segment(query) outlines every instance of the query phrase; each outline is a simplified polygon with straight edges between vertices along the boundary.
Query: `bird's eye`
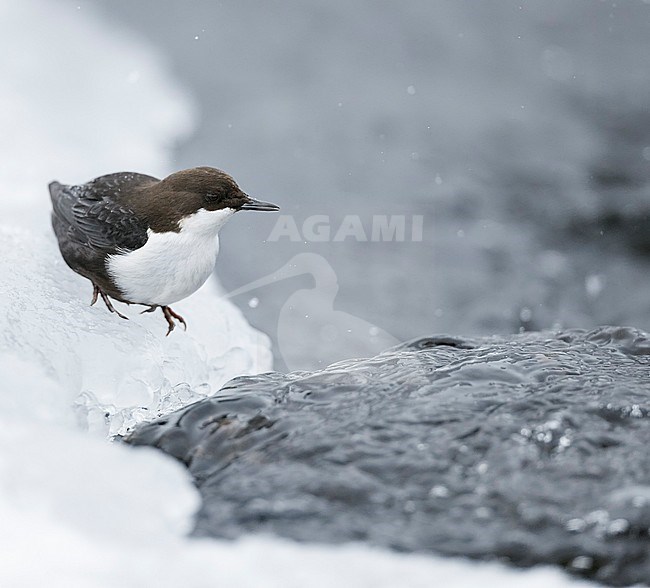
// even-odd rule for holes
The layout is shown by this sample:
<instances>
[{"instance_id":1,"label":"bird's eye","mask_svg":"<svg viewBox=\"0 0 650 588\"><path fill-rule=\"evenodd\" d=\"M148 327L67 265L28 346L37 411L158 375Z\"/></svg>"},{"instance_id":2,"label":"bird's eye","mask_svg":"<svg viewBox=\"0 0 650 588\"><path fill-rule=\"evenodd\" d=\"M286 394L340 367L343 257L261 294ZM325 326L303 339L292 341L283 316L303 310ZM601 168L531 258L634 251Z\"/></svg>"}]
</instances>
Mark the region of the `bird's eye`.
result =
<instances>
[{"instance_id":1,"label":"bird's eye","mask_svg":"<svg viewBox=\"0 0 650 588\"><path fill-rule=\"evenodd\" d=\"M221 196L221 195L213 193L207 193L205 196L205 200L209 203L214 203L220 200Z\"/></svg>"}]
</instances>

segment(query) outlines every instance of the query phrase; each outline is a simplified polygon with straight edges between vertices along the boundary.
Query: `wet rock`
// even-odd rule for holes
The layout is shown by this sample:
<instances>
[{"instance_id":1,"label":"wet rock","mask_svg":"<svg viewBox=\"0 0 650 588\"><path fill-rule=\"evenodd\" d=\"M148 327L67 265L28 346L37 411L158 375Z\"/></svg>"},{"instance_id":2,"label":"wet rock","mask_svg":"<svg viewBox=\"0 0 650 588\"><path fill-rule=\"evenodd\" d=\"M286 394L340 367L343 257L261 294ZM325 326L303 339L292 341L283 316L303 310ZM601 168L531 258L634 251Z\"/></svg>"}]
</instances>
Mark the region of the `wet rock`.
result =
<instances>
[{"instance_id":1,"label":"wet rock","mask_svg":"<svg viewBox=\"0 0 650 588\"><path fill-rule=\"evenodd\" d=\"M157 447L185 462L204 498L194 531L198 536L234 537L247 532L267 532L304 541L335 542L360 540L394 549L502 560L520 566L555 564L574 574L616 586L647 582L650 577L650 361L646 334L631 328L607 327L588 332L580 330L468 339L440 336L409 341L371 359L340 362L318 372L274 373L234 379L215 396L139 428L127 442Z\"/></svg>"}]
</instances>

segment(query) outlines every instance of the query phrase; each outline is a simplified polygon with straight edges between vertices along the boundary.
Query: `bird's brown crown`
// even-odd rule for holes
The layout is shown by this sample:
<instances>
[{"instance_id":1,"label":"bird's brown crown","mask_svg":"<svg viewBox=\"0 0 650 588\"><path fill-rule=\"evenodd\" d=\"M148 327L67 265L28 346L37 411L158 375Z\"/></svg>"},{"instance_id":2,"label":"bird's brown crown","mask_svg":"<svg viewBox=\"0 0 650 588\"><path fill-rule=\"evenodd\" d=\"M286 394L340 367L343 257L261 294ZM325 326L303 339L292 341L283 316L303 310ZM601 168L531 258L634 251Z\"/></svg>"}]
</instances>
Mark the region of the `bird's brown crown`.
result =
<instances>
[{"instance_id":1,"label":"bird's brown crown","mask_svg":"<svg viewBox=\"0 0 650 588\"><path fill-rule=\"evenodd\" d=\"M239 187L233 178L223 171L209 167L199 167L176 172L162 180L143 187L138 197L132 200L131 206L147 219L152 230L156 232L178 231L182 219L202 209L213 210L228 208L239 211L250 199Z\"/></svg>"}]
</instances>

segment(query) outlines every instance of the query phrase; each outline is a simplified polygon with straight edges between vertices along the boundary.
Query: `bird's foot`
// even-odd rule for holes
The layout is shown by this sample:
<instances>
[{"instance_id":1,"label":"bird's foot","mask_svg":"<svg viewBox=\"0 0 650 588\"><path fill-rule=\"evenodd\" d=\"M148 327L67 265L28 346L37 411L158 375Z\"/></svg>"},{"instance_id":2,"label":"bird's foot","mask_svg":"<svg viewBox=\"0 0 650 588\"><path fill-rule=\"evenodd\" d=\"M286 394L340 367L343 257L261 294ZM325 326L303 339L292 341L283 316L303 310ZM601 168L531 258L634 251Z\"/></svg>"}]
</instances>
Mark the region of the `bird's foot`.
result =
<instances>
[{"instance_id":1,"label":"bird's foot","mask_svg":"<svg viewBox=\"0 0 650 588\"><path fill-rule=\"evenodd\" d=\"M94 305L100 295L107 308L111 313L115 313L120 317L126 320L129 320L129 318L121 313L113 307L110 299L97 285L93 284L93 297L91 302L91 306Z\"/></svg>"},{"instance_id":2,"label":"bird's foot","mask_svg":"<svg viewBox=\"0 0 650 588\"><path fill-rule=\"evenodd\" d=\"M186 322L183 317L176 313L168 306L161 306L164 316L169 326L166 336L168 336L174 329L176 325L175 324L174 319L178 320L183 326L185 331L187 330L187 326ZM147 310L144 312L148 312L152 310Z\"/></svg>"},{"instance_id":3,"label":"bird's foot","mask_svg":"<svg viewBox=\"0 0 650 588\"><path fill-rule=\"evenodd\" d=\"M140 312L140 314L151 313L155 311L158 307L158 305L148 305L150 306L146 309Z\"/></svg>"}]
</instances>

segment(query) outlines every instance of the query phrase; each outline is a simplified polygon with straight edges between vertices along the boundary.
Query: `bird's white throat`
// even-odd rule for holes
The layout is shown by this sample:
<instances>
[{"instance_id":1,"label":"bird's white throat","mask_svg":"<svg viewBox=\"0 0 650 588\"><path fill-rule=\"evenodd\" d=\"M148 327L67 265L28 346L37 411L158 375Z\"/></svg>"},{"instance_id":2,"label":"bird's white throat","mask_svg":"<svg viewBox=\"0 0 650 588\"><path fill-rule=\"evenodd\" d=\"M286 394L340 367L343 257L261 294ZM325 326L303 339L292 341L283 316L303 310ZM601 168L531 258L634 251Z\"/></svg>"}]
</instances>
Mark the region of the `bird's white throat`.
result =
<instances>
[{"instance_id":1,"label":"bird's white throat","mask_svg":"<svg viewBox=\"0 0 650 588\"><path fill-rule=\"evenodd\" d=\"M201 209L195 213L186 217L180 221L181 234L188 233L216 235L221 228L236 211L231 208L225 208L213 211Z\"/></svg>"},{"instance_id":2,"label":"bird's white throat","mask_svg":"<svg viewBox=\"0 0 650 588\"><path fill-rule=\"evenodd\" d=\"M157 233L148 230L148 239L144 246L128 253L109 256L107 260L107 270L128 301L135 303L157 305L169 305L190 295L202 285L213 272L219 248L218 232L235 210L228 208L215 211L201 210L183 219L180 223L180 232Z\"/></svg>"}]
</instances>

